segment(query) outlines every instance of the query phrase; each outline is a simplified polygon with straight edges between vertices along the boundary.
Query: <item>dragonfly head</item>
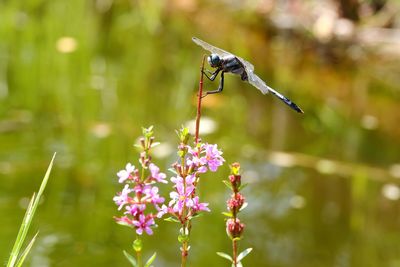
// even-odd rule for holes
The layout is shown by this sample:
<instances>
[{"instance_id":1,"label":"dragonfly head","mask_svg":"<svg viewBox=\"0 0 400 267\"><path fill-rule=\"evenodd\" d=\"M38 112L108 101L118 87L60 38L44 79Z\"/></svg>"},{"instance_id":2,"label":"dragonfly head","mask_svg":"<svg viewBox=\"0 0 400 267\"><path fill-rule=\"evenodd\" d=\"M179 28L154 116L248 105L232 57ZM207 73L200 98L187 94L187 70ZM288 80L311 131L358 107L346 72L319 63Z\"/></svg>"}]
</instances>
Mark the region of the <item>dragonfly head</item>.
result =
<instances>
[{"instance_id":1,"label":"dragonfly head","mask_svg":"<svg viewBox=\"0 0 400 267\"><path fill-rule=\"evenodd\" d=\"M214 68L220 67L222 63L221 60L221 58L216 54L211 54L207 59L210 66Z\"/></svg>"}]
</instances>

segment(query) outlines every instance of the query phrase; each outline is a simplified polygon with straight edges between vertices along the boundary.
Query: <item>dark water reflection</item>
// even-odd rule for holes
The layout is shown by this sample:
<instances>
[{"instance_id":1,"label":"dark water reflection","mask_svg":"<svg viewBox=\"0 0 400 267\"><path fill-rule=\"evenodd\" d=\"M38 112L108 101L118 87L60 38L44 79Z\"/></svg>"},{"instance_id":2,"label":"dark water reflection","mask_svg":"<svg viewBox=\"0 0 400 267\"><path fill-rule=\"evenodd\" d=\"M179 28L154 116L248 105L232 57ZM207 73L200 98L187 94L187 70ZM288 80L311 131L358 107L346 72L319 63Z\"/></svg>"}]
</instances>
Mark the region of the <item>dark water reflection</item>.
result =
<instances>
[{"instance_id":1,"label":"dark water reflection","mask_svg":"<svg viewBox=\"0 0 400 267\"><path fill-rule=\"evenodd\" d=\"M236 77L227 76L224 94L205 97L203 113L213 124L203 139L222 147L227 162L240 161L244 178L249 184L244 192L250 204L241 217L248 227L240 248L253 247L253 251L244 262L246 266L397 266L399 262L399 205L400 191L397 180L400 176L399 79L399 59L382 56L357 44L327 45L317 44L309 37L271 30L258 13L240 16L234 9L223 9L217 18L209 15L210 8L199 3L196 10L179 5L168 8L152 1L129 4L110 1L32 2L25 6L16 3L2 4L0 15L5 21L0 28L0 188L1 229L0 258L5 259L12 246L27 200L38 187L53 152L57 151L56 163L44 199L32 226L32 232L40 230L39 238L30 257L30 266L128 266L121 252L129 249L134 236L131 230L115 224L112 218L117 212L111 197L120 189L115 175L128 161L137 163L137 154L132 145L141 132L141 126L154 125L156 138L164 144L154 160L166 170L175 159L176 129L195 117L195 98L202 52L191 41L192 34L237 53L253 62L258 74L301 106L305 115L296 114L271 96L265 96ZM210 202L212 212L194 222L190 266L226 266L226 262L215 255L216 251L231 251L226 237L222 213L228 194L220 181L228 176L228 166L203 178L200 190L203 198ZM158 251L156 266L179 266L179 257L176 225L162 221L154 236L145 237L145 254ZM208 91L218 85L205 82ZM162 189L166 197L169 188Z\"/></svg>"}]
</instances>

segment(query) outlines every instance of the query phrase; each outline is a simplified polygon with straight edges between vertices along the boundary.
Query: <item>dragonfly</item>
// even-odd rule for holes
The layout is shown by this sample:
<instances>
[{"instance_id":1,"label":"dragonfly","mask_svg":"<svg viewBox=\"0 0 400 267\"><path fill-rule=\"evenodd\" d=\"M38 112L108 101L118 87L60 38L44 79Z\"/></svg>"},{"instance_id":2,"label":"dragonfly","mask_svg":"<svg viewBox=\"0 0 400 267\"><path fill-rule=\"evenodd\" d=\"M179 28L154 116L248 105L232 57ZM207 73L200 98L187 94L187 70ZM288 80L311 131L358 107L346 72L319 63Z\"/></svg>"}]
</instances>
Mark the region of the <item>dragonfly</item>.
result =
<instances>
[{"instance_id":1,"label":"dragonfly","mask_svg":"<svg viewBox=\"0 0 400 267\"><path fill-rule=\"evenodd\" d=\"M207 60L210 66L215 69L214 72L207 70L203 72L209 80L214 81L220 72L221 73L219 87L215 90L211 91L207 91L203 97L209 94L213 94L222 92L224 85L224 73L232 73L240 76L242 81L246 81L258 89L264 94L271 93L294 110L300 113L304 113L302 109L286 97L270 87L258 76L254 72L254 66L249 62L240 57L210 44L193 36L192 41L211 53L207 58ZM210 76L208 76L206 72L208 72Z\"/></svg>"}]
</instances>

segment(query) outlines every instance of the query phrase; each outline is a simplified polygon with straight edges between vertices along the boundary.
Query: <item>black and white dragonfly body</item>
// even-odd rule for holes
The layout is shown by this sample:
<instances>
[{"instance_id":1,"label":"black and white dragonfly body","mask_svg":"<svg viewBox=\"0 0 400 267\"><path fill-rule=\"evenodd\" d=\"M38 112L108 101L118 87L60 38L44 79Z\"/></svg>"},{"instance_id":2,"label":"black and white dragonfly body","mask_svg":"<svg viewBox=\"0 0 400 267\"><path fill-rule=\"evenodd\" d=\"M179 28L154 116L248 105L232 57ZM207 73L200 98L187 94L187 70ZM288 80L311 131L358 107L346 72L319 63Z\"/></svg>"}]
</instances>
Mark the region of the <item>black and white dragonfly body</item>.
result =
<instances>
[{"instance_id":1,"label":"black and white dragonfly body","mask_svg":"<svg viewBox=\"0 0 400 267\"><path fill-rule=\"evenodd\" d=\"M220 72L221 74L220 83L217 90L211 91L206 92L206 96L208 94L220 93L223 89L224 83L224 73L232 73L240 76L243 81L246 81L258 89L264 94L270 92L286 104L296 111L300 113L305 113L296 104L281 94L270 87L266 85L266 83L254 73L254 66L249 62L240 57L234 55L222 49L216 47L195 37L191 39L198 45L211 52L211 55L207 57L209 65L213 68L215 68L215 72L208 72L212 75L210 77L204 72L207 78L213 82Z\"/></svg>"}]
</instances>

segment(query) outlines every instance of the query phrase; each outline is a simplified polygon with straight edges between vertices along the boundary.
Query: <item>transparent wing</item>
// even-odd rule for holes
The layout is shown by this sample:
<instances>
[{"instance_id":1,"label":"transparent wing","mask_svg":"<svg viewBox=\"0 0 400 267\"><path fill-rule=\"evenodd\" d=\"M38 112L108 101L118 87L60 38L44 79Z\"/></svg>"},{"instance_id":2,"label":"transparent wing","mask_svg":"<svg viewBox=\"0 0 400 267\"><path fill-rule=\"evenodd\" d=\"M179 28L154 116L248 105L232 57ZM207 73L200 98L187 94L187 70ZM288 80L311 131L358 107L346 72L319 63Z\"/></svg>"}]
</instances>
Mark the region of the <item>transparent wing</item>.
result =
<instances>
[{"instance_id":1,"label":"transparent wing","mask_svg":"<svg viewBox=\"0 0 400 267\"><path fill-rule=\"evenodd\" d=\"M249 71L253 72L254 70L254 66L249 62L240 57L235 56L242 62L242 63L245 67L247 71Z\"/></svg>"},{"instance_id":2,"label":"transparent wing","mask_svg":"<svg viewBox=\"0 0 400 267\"><path fill-rule=\"evenodd\" d=\"M266 85L267 84L252 71L248 69L246 65L245 66L246 72L248 76L248 82L258 89L264 94L267 94L270 90L272 93L273 89Z\"/></svg>"},{"instance_id":3,"label":"transparent wing","mask_svg":"<svg viewBox=\"0 0 400 267\"><path fill-rule=\"evenodd\" d=\"M251 63L247 61L242 58L236 56L229 52L222 49L216 47L206 42L195 37L192 37L192 41L196 43L198 45L209 51L218 55L221 57L230 56L234 56L238 58L246 67L248 69L252 71L254 71L254 67Z\"/></svg>"},{"instance_id":4,"label":"transparent wing","mask_svg":"<svg viewBox=\"0 0 400 267\"><path fill-rule=\"evenodd\" d=\"M234 55L224 50L211 45L212 44L210 44L195 37L192 37L192 41L194 42L198 45L202 47L206 50L211 51L209 52L214 53L220 56L221 57Z\"/></svg>"},{"instance_id":5,"label":"transparent wing","mask_svg":"<svg viewBox=\"0 0 400 267\"><path fill-rule=\"evenodd\" d=\"M270 87L266 85L266 83L260 78L255 74L247 69L246 69L248 76L248 82L254 86L258 89L264 94L266 94L269 92L271 93L287 105L296 111L300 113L304 113L300 107L299 107L293 102L281 94Z\"/></svg>"}]
</instances>

